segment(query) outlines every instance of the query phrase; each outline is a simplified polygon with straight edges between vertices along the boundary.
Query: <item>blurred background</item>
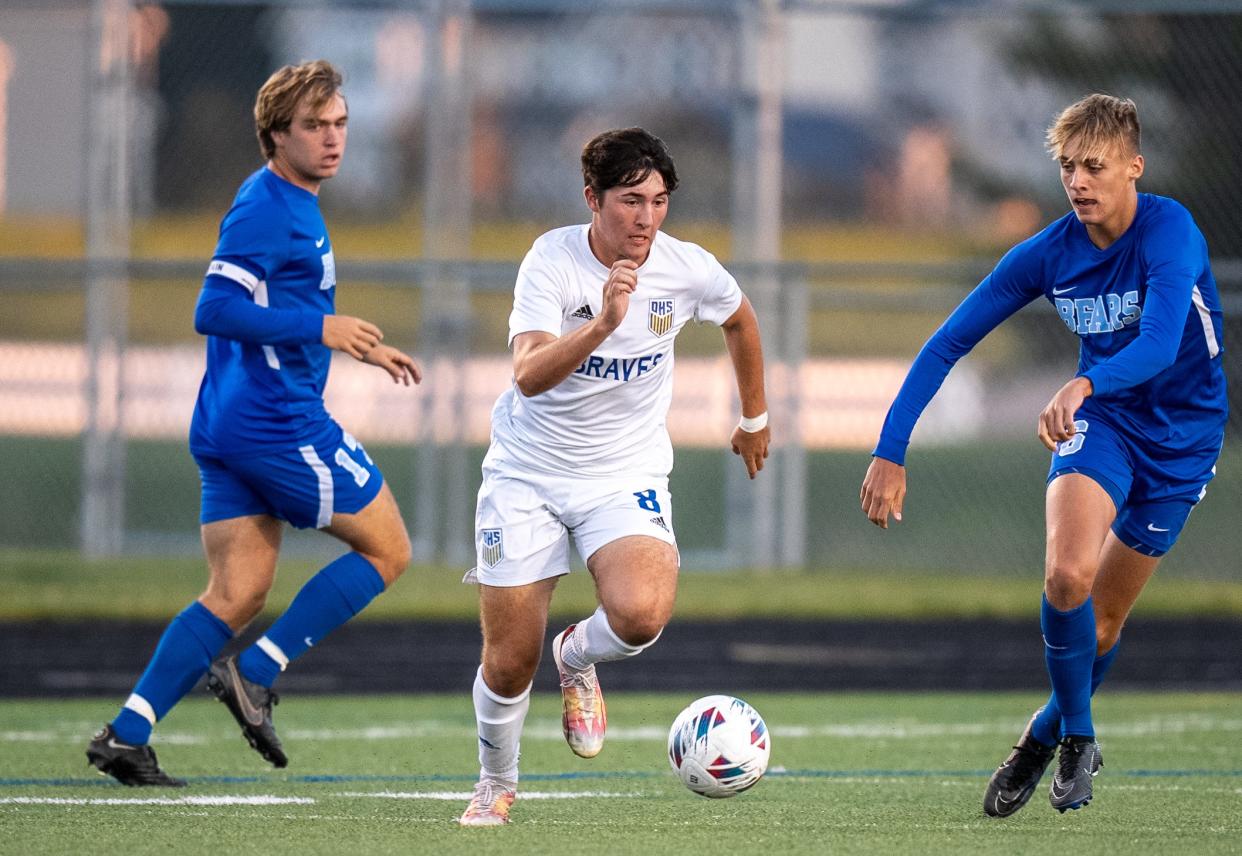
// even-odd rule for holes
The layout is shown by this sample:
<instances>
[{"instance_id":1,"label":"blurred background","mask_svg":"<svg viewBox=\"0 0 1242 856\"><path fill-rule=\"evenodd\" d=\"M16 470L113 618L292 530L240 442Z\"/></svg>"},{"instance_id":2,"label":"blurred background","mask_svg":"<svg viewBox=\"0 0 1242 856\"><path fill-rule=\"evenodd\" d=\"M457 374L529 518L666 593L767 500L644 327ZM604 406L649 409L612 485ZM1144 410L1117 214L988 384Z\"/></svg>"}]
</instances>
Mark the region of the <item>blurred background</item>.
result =
<instances>
[{"instance_id":1,"label":"blurred background","mask_svg":"<svg viewBox=\"0 0 1242 856\"><path fill-rule=\"evenodd\" d=\"M409 520L418 562L471 565L473 510L491 403L510 381L506 335L515 269L532 241L548 228L587 220L577 156L585 140L607 128L640 124L667 141L682 179L664 231L700 243L726 262L756 306L764 329L775 454L760 478L749 484L727 441L738 412L720 333L713 327L687 329L680 338L673 412L675 522L687 570L755 569L1024 576L1036 584L1042 563L1045 452L1034 436L1036 414L1076 367L1077 341L1042 300L1018 314L956 368L917 430L908 460L911 491L900 527L881 534L858 511L857 494L884 413L918 347L1006 249L1068 209L1042 134L1060 108L1094 90L1135 98L1141 111L1147 171L1139 189L1175 197L1189 207L1207 238L1226 311L1225 364L1235 399L1242 388L1242 108L1242 3L1177 0L1110 2L899 0L445 0L373 2L132 2L128 0L6 0L0 8L0 476L0 549L100 557L196 555L199 482L184 440L203 363L203 341L192 330L193 309L220 220L240 182L261 163L251 112L256 90L278 65L325 57L344 70L351 128L345 165L320 196L337 256L339 311L372 319L425 366L427 380L413 392L346 358L334 364L328 407L379 461ZM1216 479L1161 576L1240 581L1242 482L1236 415ZM336 551L329 538L291 536L291 551Z\"/></svg>"}]
</instances>

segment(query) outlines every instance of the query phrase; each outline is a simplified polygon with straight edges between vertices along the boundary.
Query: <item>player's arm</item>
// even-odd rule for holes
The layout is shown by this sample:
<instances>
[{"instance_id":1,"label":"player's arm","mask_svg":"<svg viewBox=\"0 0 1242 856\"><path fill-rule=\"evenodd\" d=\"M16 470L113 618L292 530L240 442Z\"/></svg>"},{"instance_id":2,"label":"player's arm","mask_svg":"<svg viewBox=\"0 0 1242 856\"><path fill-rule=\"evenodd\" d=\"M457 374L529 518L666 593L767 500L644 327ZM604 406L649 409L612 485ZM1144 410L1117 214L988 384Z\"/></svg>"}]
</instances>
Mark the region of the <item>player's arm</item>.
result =
<instances>
[{"instance_id":1,"label":"player's arm","mask_svg":"<svg viewBox=\"0 0 1242 856\"><path fill-rule=\"evenodd\" d=\"M636 265L627 258L613 264L603 288L601 310L598 316L570 333L560 336L544 331L528 331L516 334L512 340L514 378L520 392L529 397L545 392L565 380L620 325L628 310L630 297L637 285Z\"/></svg>"},{"instance_id":2,"label":"player's arm","mask_svg":"<svg viewBox=\"0 0 1242 856\"><path fill-rule=\"evenodd\" d=\"M914 425L943 382L952 367L994 328L1041 293L1037 276L1038 266L1031 261L1034 254L1011 251L956 309L924 345L917 356L886 416L876 448L860 491L860 506L870 521L882 528L887 528L890 515L900 520L906 489L905 454Z\"/></svg>"},{"instance_id":3,"label":"player's arm","mask_svg":"<svg viewBox=\"0 0 1242 856\"><path fill-rule=\"evenodd\" d=\"M374 325L361 319L298 309L283 309L257 305L252 296L262 278L241 265L217 259L213 260L199 297L194 320L196 332L258 345L302 345L319 343L361 359L382 340L382 332Z\"/></svg>"},{"instance_id":4,"label":"player's arm","mask_svg":"<svg viewBox=\"0 0 1242 856\"><path fill-rule=\"evenodd\" d=\"M743 295L739 308L721 325L727 349L731 359L740 397L743 420L762 417L764 423L755 430L748 431L741 425L734 429L731 439L732 451L741 457L752 480L763 467L763 462L769 455L770 429L766 423L767 408L765 395L763 353L758 319L749 300Z\"/></svg>"}]
</instances>

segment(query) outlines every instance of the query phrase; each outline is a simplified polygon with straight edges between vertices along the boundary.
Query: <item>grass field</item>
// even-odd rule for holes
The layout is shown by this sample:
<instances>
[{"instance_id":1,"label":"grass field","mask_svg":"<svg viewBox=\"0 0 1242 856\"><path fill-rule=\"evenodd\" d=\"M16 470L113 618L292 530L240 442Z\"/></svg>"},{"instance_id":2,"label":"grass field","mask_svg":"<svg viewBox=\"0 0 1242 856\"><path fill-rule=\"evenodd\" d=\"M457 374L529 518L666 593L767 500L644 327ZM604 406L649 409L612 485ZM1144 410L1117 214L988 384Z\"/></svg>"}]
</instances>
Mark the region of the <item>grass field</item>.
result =
<instances>
[{"instance_id":1,"label":"grass field","mask_svg":"<svg viewBox=\"0 0 1242 856\"><path fill-rule=\"evenodd\" d=\"M163 723L155 743L164 767L191 780L188 790L130 790L95 775L86 766L82 751L91 731L112 712L110 701L0 701L0 852L52 854L91 852L444 854L765 852L886 854L1082 852L1096 854L1238 853L1242 827L1242 695L1104 694L1095 705L1105 762L1091 806L1061 816L1047 804L1046 784L1018 816L999 822L981 815L982 788L1038 698L1032 695L750 695L773 732L772 767L758 787L734 800L711 801L692 795L673 777L663 751L669 722L690 697L615 694L609 697L611 727L606 751L589 763L571 755L559 735L559 706L549 691L534 699L523 744L523 782L509 828L464 830L455 825L477 771L469 696L289 698L276 712L292 765L274 772L248 748L221 706L199 696L186 701Z\"/></svg>"},{"instance_id":2,"label":"grass field","mask_svg":"<svg viewBox=\"0 0 1242 856\"><path fill-rule=\"evenodd\" d=\"M726 620L734 618L832 619L971 617L1027 618L1036 622L1042 579L1037 572L1023 577L967 577L947 573L877 574L861 569L764 574L741 572L684 573L679 583L676 617ZM207 578L202 560L194 557L135 557L89 562L70 552L0 550L0 578L5 596L0 599L0 621L75 619L82 618L167 620L201 592ZM362 613L357 620L434 618L474 621L477 617L476 587L460 584L461 568L416 565ZM1156 577L1148 584L1135 610L1135 616L1242 616L1242 582ZM573 619L594 610L596 603L590 575L580 571L561 579L552 606L552 616ZM283 559L264 615L270 618L280 613L318 566L317 560Z\"/></svg>"}]
</instances>

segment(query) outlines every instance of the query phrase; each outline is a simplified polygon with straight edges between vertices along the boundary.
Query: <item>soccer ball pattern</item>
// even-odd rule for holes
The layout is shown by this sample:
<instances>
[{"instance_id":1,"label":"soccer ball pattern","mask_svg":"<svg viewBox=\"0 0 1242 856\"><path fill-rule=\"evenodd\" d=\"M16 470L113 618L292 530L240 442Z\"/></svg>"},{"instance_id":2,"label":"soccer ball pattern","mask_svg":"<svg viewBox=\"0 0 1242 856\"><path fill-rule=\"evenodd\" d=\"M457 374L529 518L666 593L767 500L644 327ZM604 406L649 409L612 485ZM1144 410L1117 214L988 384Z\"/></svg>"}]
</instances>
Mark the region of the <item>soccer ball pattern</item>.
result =
<instances>
[{"instance_id":1,"label":"soccer ball pattern","mask_svg":"<svg viewBox=\"0 0 1242 856\"><path fill-rule=\"evenodd\" d=\"M708 798L726 798L734 796L754 786L765 773L770 757L771 740L764 720L750 705L740 699L724 695L712 695L695 700L681 712L672 725L668 741L668 754L671 765L688 789Z\"/></svg>"}]
</instances>

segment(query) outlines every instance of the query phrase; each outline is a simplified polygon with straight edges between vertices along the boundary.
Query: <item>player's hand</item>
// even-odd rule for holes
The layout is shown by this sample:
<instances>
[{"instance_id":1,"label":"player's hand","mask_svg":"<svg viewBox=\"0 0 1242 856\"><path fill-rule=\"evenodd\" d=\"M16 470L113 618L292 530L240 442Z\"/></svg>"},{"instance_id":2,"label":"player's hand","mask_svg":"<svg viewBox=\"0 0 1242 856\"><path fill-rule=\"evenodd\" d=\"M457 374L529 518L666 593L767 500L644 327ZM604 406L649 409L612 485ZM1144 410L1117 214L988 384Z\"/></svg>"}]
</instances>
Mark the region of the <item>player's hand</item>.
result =
<instances>
[{"instance_id":1,"label":"player's hand","mask_svg":"<svg viewBox=\"0 0 1242 856\"><path fill-rule=\"evenodd\" d=\"M902 509L906 488L906 471L904 466L880 457L873 457L864 479L860 493L861 508L871 522L884 529L888 529L890 513L898 523L902 518Z\"/></svg>"},{"instance_id":2,"label":"player's hand","mask_svg":"<svg viewBox=\"0 0 1242 856\"><path fill-rule=\"evenodd\" d=\"M630 297L637 288L637 264L630 259L621 259L614 263L604 284L602 294L602 306L598 321L610 330L616 330L628 312Z\"/></svg>"},{"instance_id":3,"label":"player's hand","mask_svg":"<svg viewBox=\"0 0 1242 856\"><path fill-rule=\"evenodd\" d=\"M731 439L731 446L733 453L741 457L746 467L749 478L753 480L764 465L764 460L769 456L770 428L766 426L757 432L748 432L739 427L734 429Z\"/></svg>"},{"instance_id":4,"label":"player's hand","mask_svg":"<svg viewBox=\"0 0 1242 856\"><path fill-rule=\"evenodd\" d=\"M1064 385L1054 396L1039 416L1037 427L1037 437L1049 451L1056 451L1057 443L1070 439L1077 432L1074 425L1075 415L1085 399L1093 393L1093 383L1085 377L1075 377Z\"/></svg>"},{"instance_id":5,"label":"player's hand","mask_svg":"<svg viewBox=\"0 0 1242 856\"><path fill-rule=\"evenodd\" d=\"M361 360L366 363L377 366L385 370L392 378L395 383L400 383L408 386L419 383L422 378L422 371L416 362L408 355L389 345L380 344L368 351Z\"/></svg>"},{"instance_id":6,"label":"player's hand","mask_svg":"<svg viewBox=\"0 0 1242 856\"><path fill-rule=\"evenodd\" d=\"M325 314L322 331L322 343L329 348L347 353L356 359L360 360L383 339L383 332L375 325L362 319L350 316Z\"/></svg>"}]
</instances>

